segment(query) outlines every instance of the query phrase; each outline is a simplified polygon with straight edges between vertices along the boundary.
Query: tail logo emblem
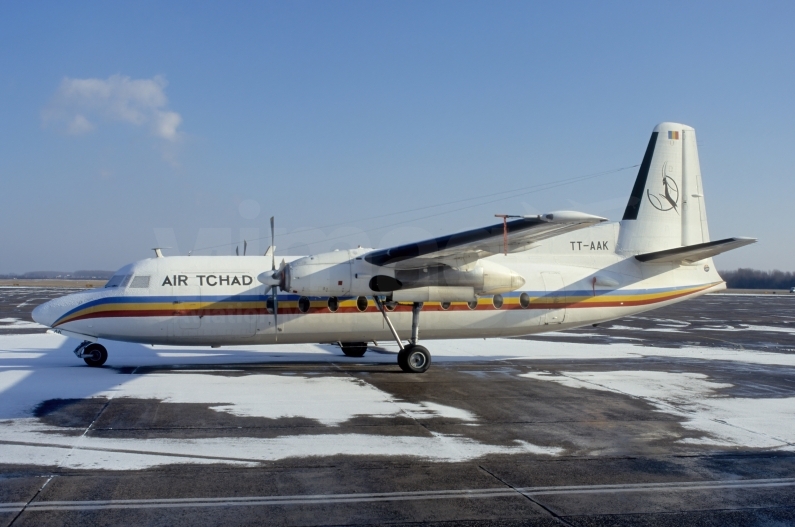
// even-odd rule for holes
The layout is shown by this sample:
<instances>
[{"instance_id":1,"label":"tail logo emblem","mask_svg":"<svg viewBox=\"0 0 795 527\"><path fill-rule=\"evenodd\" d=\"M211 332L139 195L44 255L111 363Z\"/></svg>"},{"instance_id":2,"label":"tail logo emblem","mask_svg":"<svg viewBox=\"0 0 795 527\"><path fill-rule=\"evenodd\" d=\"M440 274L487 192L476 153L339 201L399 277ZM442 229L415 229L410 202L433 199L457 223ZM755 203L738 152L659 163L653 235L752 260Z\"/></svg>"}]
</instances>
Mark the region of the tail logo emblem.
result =
<instances>
[{"instance_id":1,"label":"tail logo emblem","mask_svg":"<svg viewBox=\"0 0 795 527\"><path fill-rule=\"evenodd\" d=\"M663 192L658 194L653 194L650 189L647 189L647 196L649 201L653 207L663 212L671 210L678 212L679 189L674 179L669 176L663 175L662 180ZM663 173L664 174L665 168L664 166Z\"/></svg>"}]
</instances>

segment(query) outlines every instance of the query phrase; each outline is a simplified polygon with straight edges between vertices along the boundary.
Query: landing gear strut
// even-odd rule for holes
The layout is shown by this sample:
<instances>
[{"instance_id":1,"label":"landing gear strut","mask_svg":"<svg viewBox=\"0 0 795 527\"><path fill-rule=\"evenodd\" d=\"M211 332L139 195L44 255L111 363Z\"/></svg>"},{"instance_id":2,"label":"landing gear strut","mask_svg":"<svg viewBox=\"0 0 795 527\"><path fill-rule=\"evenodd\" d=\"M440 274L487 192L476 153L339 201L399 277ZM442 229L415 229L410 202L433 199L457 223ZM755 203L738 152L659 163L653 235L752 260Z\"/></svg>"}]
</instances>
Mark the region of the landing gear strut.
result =
<instances>
[{"instance_id":1,"label":"landing gear strut","mask_svg":"<svg viewBox=\"0 0 795 527\"><path fill-rule=\"evenodd\" d=\"M419 318L423 303L419 302L414 302L412 308L412 326L410 343L406 346L404 346L386 311L384 304L379 296L373 296L375 302L400 349L397 360L399 366L404 372L417 373L423 373L430 367L431 361L431 356L429 352L425 347L418 344L419 322Z\"/></svg>"},{"instance_id":2,"label":"landing gear strut","mask_svg":"<svg viewBox=\"0 0 795 527\"><path fill-rule=\"evenodd\" d=\"M88 341L84 341L73 351L78 358L82 358L88 366L95 367L100 367L106 362L108 355L106 348L100 344Z\"/></svg>"}]
</instances>

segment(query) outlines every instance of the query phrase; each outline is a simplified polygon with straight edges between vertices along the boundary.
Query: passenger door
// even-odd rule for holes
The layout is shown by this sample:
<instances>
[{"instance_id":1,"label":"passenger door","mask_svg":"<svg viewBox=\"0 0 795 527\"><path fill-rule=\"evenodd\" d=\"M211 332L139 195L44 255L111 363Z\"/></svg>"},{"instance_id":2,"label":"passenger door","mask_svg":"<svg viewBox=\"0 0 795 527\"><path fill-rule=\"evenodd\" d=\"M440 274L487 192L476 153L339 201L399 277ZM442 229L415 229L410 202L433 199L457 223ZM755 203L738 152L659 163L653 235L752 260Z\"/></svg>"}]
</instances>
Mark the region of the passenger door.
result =
<instances>
[{"instance_id":1,"label":"passenger door","mask_svg":"<svg viewBox=\"0 0 795 527\"><path fill-rule=\"evenodd\" d=\"M560 324L564 322L566 314L565 304L567 300L564 282L560 274L555 272L542 272L541 274L545 289L545 296L546 304L551 304L545 313L544 324L549 325Z\"/></svg>"}]
</instances>

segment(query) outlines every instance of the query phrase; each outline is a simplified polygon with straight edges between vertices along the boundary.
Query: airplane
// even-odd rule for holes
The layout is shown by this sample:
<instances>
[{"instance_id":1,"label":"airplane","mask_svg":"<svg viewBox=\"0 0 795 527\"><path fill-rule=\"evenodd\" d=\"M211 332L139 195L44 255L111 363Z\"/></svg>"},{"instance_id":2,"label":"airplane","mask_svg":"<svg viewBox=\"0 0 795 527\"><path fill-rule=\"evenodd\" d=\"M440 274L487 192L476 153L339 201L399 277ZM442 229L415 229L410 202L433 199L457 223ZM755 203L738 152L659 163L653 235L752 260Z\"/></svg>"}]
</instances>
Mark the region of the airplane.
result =
<instances>
[{"instance_id":1,"label":"airplane","mask_svg":"<svg viewBox=\"0 0 795 527\"><path fill-rule=\"evenodd\" d=\"M424 339L514 337L602 323L727 288L711 260L715 255L756 242L753 238L736 237L710 241L695 130L683 124L664 122L654 128L623 215L619 222L580 212L558 211L535 215L497 215L503 221L485 227L389 248L340 250L305 256L284 257L277 267L274 242L263 256L165 256L156 248L154 257L134 262L119 269L102 289L75 293L43 303L32 312L33 319L59 334L80 340L73 353L91 367L103 366L108 357L107 349L99 340L149 344L208 346L307 343L336 343L346 357L362 357L373 342L393 340L398 344L397 364L404 372L424 373L431 364L431 352L419 342L420 327Z\"/></svg>"}]
</instances>

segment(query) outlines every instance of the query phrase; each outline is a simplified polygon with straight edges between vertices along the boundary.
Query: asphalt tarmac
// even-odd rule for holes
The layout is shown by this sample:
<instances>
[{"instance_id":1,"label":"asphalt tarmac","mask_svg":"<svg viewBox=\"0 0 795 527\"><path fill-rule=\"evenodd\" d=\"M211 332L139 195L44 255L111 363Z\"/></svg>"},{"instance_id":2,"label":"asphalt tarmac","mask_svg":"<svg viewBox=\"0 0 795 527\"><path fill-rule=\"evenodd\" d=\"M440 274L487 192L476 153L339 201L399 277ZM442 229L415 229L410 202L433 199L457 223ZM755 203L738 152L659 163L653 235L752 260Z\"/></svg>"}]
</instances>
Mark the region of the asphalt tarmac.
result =
<instances>
[{"instance_id":1,"label":"asphalt tarmac","mask_svg":"<svg viewBox=\"0 0 795 527\"><path fill-rule=\"evenodd\" d=\"M76 342L49 334L31 322L30 313L37 304L68 292L63 289L0 288L0 522L6 525L390 525L559 525L582 526L665 525L795 525L795 295L713 295L601 325L526 339L428 342L435 364L423 376L400 373L389 345L369 351L363 359L346 358L332 346L204 350L111 344L107 367L91 370L70 353Z\"/></svg>"}]
</instances>

